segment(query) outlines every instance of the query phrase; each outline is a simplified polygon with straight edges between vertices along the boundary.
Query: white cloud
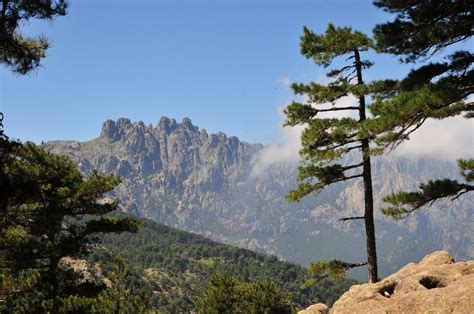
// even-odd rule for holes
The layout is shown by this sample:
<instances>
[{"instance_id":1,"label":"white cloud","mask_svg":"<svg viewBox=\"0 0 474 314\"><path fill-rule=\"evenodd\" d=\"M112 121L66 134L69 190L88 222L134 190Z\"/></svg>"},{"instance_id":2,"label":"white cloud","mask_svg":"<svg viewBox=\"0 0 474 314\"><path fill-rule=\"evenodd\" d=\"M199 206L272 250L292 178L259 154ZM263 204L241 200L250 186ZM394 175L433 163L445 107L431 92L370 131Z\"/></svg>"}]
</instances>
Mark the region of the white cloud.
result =
<instances>
[{"instance_id":1,"label":"white cloud","mask_svg":"<svg viewBox=\"0 0 474 314\"><path fill-rule=\"evenodd\" d=\"M441 120L429 120L418 130L411 135L409 140L405 142L396 150L395 154L402 155L421 155L428 154L435 157L444 159L453 160L460 158L465 158L474 157L474 119L467 119L460 117L454 117Z\"/></svg>"},{"instance_id":2,"label":"white cloud","mask_svg":"<svg viewBox=\"0 0 474 314\"><path fill-rule=\"evenodd\" d=\"M452 160L460 158L465 158L474 157L474 119L467 119L460 117L454 117L441 120L429 120L418 130L411 135L409 140L400 145L394 153L396 155L424 155L428 154L438 158ZM301 135L305 127L303 126L289 127L283 127L283 123L286 118L283 111L286 106L278 106L277 110L279 118L278 121L278 133L276 139L261 150L254 161L254 165L252 169L252 175L259 175L266 169L274 164L289 163L296 163L300 161L299 151L301 147ZM329 103L317 105L319 109L324 109L334 107L341 107L358 106L358 99L351 95L339 99L334 105ZM347 117L358 118L358 111L335 111L319 113L317 117L324 118L340 118ZM290 78L285 76L277 80L285 86L291 86ZM307 96L294 96L296 102L307 103ZM318 81L328 80L319 78Z\"/></svg>"},{"instance_id":3,"label":"white cloud","mask_svg":"<svg viewBox=\"0 0 474 314\"><path fill-rule=\"evenodd\" d=\"M252 169L252 175L257 176L261 174L266 169L275 164L288 163L296 163L300 161L299 151L301 147L301 135L305 127L304 126L288 127L283 127L285 116L283 112L285 106L281 106L277 108L279 117L278 124L278 134L274 142L267 145L260 151L254 161L254 165ZM325 112L318 114L318 117L325 118L357 117L357 113L353 111L335 111L333 112ZM344 107L357 105L357 98L353 96L348 96L340 99L335 103L335 107ZM329 103L317 105L319 109L331 108L333 105ZM295 100L304 104L307 100L305 96L300 96Z\"/></svg>"},{"instance_id":4,"label":"white cloud","mask_svg":"<svg viewBox=\"0 0 474 314\"><path fill-rule=\"evenodd\" d=\"M285 163L295 163L300 160L299 153L301 145L301 134L304 128L303 126L291 127L283 127L284 116L283 107L279 107L278 112L280 118L278 124L278 137L274 142L267 145L262 149L254 160L254 164L252 170L252 176L258 176L266 169L274 164Z\"/></svg>"},{"instance_id":5,"label":"white cloud","mask_svg":"<svg viewBox=\"0 0 474 314\"><path fill-rule=\"evenodd\" d=\"M411 135L409 140L405 142L397 149L396 154L403 155L423 155L428 154L442 159L453 160L461 158L474 158L474 119L467 119L460 116L438 120L431 119L426 121L420 129L416 131ZM470 95L465 102L474 102L474 96Z\"/></svg>"}]
</instances>

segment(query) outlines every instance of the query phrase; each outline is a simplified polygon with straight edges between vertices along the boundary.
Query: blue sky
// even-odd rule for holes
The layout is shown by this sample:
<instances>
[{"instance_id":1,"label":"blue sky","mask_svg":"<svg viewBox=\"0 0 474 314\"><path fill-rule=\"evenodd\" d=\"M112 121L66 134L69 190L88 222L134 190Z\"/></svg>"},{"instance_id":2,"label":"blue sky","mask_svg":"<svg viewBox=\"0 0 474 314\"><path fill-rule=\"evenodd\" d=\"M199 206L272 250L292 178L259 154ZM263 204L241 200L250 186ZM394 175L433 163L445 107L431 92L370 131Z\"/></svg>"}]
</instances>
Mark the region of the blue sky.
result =
<instances>
[{"instance_id":1,"label":"blue sky","mask_svg":"<svg viewBox=\"0 0 474 314\"><path fill-rule=\"evenodd\" d=\"M36 141L58 139L88 140L98 136L103 121L123 117L155 124L164 115L179 120L189 116L195 124L212 132L222 131L247 141L267 143L278 140L281 117L277 110L292 99L291 92L283 82L321 79L325 71L302 57L299 52L299 37L305 24L316 32L322 32L330 21L337 25L346 25L369 33L374 25L387 20L389 16L372 6L371 1L357 0L223 1L87 1L71 0L69 14L49 22L32 21L23 28L30 34L43 34L51 40L52 46L41 68L35 73L22 77L1 68L1 96L0 108L5 114L5 127L7 134L16 138ZM368 78L401 77L410 67L400 65L392 56L375 57L376 64Z\"/></svg>"}]
</instances>

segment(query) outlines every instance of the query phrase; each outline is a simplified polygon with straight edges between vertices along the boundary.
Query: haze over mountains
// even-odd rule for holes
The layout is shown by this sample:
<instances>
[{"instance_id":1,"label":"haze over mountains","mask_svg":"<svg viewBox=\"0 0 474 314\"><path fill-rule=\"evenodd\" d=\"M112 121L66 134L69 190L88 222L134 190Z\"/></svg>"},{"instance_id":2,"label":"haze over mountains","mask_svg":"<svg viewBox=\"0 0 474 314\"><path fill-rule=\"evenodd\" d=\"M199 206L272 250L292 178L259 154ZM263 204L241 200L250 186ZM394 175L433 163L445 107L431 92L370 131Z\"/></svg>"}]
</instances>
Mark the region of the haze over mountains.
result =
<instances>
[{"instance_id":1,"label":"haze over mountains","mask_svg":"<svg viewBox=\"0 0 474 314\"><path fill-rule=\"evenodd\" d=\"M181 229L199 233L215 240L277 255L285 259L303 264L322 258L335 258L356 262L365 260L365 236L362 222L338 222L339 218L360 215L363 211L363 197L362 182L353 181L332 186L317 196L311 196L298 203L288 203L284 197L295 185L297 163L281 162L262 167L260 157L266 146L259 144L251 144L222 133L210 134L196 126L186 117L180 124L173 119L162 117L156 126L146 126L141 122L132 123L129 119L109 120L104 123L99 137L88 142L66 141L51 141L44 144L45 148L55 153L68 155L79 164L81 171L88 175L94 168L104 174L113 173L124 177L123 183L115 189L113 196L118 198L124 211L148 218ZM453 203L441 201L401 222L395 222L377 212L376 231L382 276L437 249L446 249L458 259L474 258L474 232L472 228L474 213L472 196L467 195ZM389 156L376 159L373 163L376 208L381 208L383 196L400 189L415 189L419 183L435 178L458 177L455 163L428 157L401 157ZM361 280L364 269L355 274Z\"/></svg>"}]
</instances>

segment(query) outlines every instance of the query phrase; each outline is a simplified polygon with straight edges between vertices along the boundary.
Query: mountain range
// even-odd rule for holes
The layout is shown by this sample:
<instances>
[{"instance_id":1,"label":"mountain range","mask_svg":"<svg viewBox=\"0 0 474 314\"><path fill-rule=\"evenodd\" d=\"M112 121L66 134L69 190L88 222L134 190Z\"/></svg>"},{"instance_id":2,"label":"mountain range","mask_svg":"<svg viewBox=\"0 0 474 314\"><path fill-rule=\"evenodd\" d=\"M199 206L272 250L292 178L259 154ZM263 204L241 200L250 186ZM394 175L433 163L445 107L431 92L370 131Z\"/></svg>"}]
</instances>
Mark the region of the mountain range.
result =
<instances>
[{"instance_id":1,"label":"mountain range","mask_svg":"<svg viewBox=\"0 0 474 314\"><path fill-rule=\"evenodd\" d=\"M284 197L295 185L297 163L283 161L262 166L261 157L268 146L248 143L223 133L209 134L186 118L180 122L163 116L155 126L123 119L105 121L99 136L91 141L49 141L42 145L51 152L68 156L77 163L84 174L89 174L95 169L104 174L117 174L124 178L123 183L115 189L111 196L119 200L123 211L184 230L200 234L217 241L275 255L284 259L305 265L314 260L336 258L356 263L365 259L365 239L364 226L360 221L340 222L339 217L358 216L363 212L363 195L362 182L356 180L331 186L318 195L307 197L298 203L288 203ZM447 249L458 260L474 258L474 232L472 226L474 211L472 196L466 195L454 202L439 201L429 208L425 208L401 221L394 221L376 212L376 233L381 275L385 275L414 260L418 260L432 250ZM419 183L438 178L458 178L456 163L431 156L420 157L387 155L373 159L373 175L376 209L383 206L382 197L395 191L416 189ZM355 278L364 279L364 270L360 269L350 274Z\"/></svg>"}]
</instances>

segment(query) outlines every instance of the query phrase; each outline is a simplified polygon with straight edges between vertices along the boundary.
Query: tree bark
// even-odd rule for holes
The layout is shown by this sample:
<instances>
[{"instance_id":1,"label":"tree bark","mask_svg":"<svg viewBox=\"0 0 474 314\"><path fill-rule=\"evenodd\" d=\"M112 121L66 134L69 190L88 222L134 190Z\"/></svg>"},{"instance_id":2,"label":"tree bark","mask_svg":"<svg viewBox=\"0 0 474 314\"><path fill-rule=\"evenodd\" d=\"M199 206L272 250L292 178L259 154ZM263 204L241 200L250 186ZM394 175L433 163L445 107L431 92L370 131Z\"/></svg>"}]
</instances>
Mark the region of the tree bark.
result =
<instances>
[{"instance_id":1,"label":"tree bark","mask_svg":"<svg viewBox=\"0 0 474 314\"><path fill-rule=\"evenodd\" d=\"M364 188L365 210L364 218L365 224L366 236L368 275L368 282L373 283L378 281L377 257L376 250L375 228L374 223L373 190L372 184L371 161L369 151L369 140L366 139L361 140L363 164L363 178ZM354 58L357 74L357 84L363 84L362 72L362 68L359 51L356 49L354 52ZM366 120L366 107L365 96L359 96L359 122Z\"/></svg>"},{"instance_id":2,"label":"tree bark","mask_svg":"<svg viewBox=\"0 0 474 314\"><path fill-rule=\"evenodd\" d=\"M60 258L59 258L55 256L50 258L49 273L50 277L51 289L50 294L50 298L53 299L57 297L59 292L58 271Z\"/></svg>"}]
</instances>

